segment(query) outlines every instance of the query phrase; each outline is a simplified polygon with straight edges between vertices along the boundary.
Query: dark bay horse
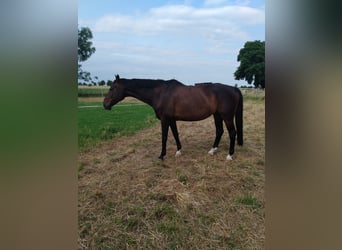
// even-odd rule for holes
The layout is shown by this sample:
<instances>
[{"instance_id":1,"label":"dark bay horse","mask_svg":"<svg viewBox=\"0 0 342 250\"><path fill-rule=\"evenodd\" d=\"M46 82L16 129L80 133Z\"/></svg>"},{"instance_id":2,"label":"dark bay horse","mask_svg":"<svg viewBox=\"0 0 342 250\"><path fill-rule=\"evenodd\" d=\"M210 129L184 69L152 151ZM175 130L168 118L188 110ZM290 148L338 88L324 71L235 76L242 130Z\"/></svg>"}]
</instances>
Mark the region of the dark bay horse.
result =
<instances>
[{"instance_id":1,"label":"dark bay horse","mask_svg":"<svg viewBox=\"0 0 342 250\"><path fill-rule=\"evenodd\" d=\"M204 83L193 86L187 86L176 80L170 80L166 81L162 80L136 79L124 79L116 75L116 77L103 101L104 108L110 110L114 105L128 96L136 98L152 106L158 119L161 120L162 136L162 149L159 158L163 160L166 153L166 144L168 136L168 131L170 126L177 145L177 149L176 156L180 155L182 147L179 138L176 122L177 120L188 121L195 121L202 120L212 115L214 116L216 131L216 137L212 148L208 153L212 155L217 151L220 140L223 133L223 120L229 133L230 142L229 153L226 160L231 160L234 152L236 134L238 145L243 145L243 100L241 92L238 88L216 83ZM235 116L236 128L233 121Z\"/></svg>"}]
</instances>

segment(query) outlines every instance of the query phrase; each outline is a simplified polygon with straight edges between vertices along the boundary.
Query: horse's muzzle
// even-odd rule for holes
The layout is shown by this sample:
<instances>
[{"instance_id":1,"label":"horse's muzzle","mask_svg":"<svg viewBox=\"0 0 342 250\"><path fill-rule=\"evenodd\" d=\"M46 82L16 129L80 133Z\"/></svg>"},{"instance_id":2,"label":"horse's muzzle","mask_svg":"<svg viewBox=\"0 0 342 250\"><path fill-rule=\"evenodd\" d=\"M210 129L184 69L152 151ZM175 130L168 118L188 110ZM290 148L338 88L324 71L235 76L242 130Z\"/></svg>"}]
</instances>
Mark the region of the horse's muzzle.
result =
<instances>
[{"instance_id":1,"label":"horse's muzzle","mask_svg":"<svg viewBox=\"0 0 342 250\"><path fill-rule=\"evenodd\" d=\"M104 109L109 110L111 110L112 107L109 103L109 105L105 103L103 103Z\"/></svg>"}]
</instances>

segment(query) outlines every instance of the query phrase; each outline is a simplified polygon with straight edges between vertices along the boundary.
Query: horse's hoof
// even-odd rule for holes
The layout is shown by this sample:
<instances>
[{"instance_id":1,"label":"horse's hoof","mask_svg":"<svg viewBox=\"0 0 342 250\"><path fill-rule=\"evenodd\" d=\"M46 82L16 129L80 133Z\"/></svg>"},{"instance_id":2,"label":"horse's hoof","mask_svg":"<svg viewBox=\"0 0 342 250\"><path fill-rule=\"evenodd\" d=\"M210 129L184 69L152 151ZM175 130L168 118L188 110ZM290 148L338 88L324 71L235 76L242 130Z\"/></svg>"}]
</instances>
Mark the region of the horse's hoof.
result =
<instances>
[{"instance_id":1,"label":"horse's hoof","mask_svg":"<svg viewBox=\"0 0 342 250\"><path fill-rule=\"evenodd\" d=\"M211 149L208 153L209 155L213 155L217 152L218 148L216 146L215 148L211 148Z\"/></svg>"},{"instance_id":2,"label":"horse's hoof","mask_svg":"<svg viewBox=\"0 0 342 250\"><path fill-rule=\"evenodd\" d=\"M175 157L177 157L181 156L182 152L181 154L181 150L178 150L175 155Z\"/></svg>"},{"instance_id":3,"label":"horse's hoof","mask_svg":"<svg viewBox=\"0 0 342 250\"><path fill-rule=\"evenodd\" d=\"M157 158L163 161L164 159L164 155L163 157L162 155Z\"/></svg>"},{"instance_id":4,"label":"horse's hoof","mask_svg":"<svg viewBox=\"0 0 342 250\"><path fill-rule=\"evenodd\" d=\"M228 154L226 158L226 160L231 161L229 160L233 160L232 156Z\"/></svg>"}]
</instances>

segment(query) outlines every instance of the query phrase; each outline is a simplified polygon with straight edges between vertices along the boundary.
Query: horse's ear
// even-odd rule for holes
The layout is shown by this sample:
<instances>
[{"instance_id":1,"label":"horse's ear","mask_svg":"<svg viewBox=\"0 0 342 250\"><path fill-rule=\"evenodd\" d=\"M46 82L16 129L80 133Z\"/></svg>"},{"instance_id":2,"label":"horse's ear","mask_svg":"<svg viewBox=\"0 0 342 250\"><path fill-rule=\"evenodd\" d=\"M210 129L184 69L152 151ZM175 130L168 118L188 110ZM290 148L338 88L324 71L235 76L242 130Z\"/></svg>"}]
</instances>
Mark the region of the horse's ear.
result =
<instances>
[{"instance_id":1,"label":"horse's ear","mask_svg":"<svg viewBox=\"0 0 342 250\"><path fill-rule=\"evenodd\" d=\"M119 81L120 80L120 76L118 75L119 74L115 75L116 80Z\"/></svg>"}]
</instances>

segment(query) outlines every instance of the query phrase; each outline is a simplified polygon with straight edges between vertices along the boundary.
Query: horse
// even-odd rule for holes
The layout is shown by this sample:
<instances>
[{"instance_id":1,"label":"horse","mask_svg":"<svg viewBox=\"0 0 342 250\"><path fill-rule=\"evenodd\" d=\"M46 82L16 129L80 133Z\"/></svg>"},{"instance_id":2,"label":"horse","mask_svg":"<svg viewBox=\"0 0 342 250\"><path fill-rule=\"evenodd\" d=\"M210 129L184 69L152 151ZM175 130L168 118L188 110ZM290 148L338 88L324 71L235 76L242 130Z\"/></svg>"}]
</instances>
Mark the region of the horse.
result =
<instances>
[{"instance_id":1,"label":"horse","mask_svg":"<svg viewBox=\"0 0 342 250\"><path fill-rule=\"evenodd\" d=\"M114 105L128 96L133 97L151 106L154 110L156 117L161 121L162 137L162 147L159 159L163 160L166 154L166 146L169 128L170 127L177 146L176 156L181 155L181 150L182 146L179 137L176 121L199 121L213 115L216 129L216 136L212 147L208 153L213 156L217 151L223 132L223 120L228 131L230 140L229 151L226 159L231 161L234 153L236 135L238 145L243 145L243 98L241 92L238 88L218 83L199 83L194 86L187 86L176 80L124 79L117 75L110 88L103 101L103 105L106 110L110 110ZM235 126L233 121L235 116Z\"/></svg>"}]
</instances>

